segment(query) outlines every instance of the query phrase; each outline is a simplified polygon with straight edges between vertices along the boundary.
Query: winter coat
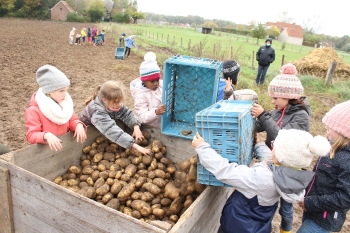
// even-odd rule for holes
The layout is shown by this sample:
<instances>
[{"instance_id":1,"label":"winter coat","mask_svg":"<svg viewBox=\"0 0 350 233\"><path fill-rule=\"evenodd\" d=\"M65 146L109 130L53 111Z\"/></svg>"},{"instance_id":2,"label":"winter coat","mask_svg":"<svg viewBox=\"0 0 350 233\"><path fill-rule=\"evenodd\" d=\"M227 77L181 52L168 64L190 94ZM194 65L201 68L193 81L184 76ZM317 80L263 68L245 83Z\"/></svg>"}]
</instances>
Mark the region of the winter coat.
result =
<instances>
[{"instance_id":1,"label":"winter coat","mask_svg":"<svg viewBox=\"0 0 350 233\"><path fill-rule=\"evenodd\" d=\"M93 125L106 137L110 140L123 147L130 149L135 141L133 137L124 131L116 124L116 120L120 120L131 129L133 130L134 126L140 124L133 112L126 106L123 104L118 112L110 112L106 110L104 105L98 96L88 104L83 110L79 116L79 119L87 125Z\"/></svg>"},{"instance_id":2,"label":"winter coat","mask_svg":"<svg viewBox=\"0 0 350 233\"><path fill-rule=\"evenodd\" d=\"M136 47L135 42L134 44L134 40L133 40L129 37L125 39L126 45L127 48L131 48L132 46Z\"/></svg>"},{"instance_id":3,"label":"winter coat","mask_svg":"<svg viewBox=\"0 0 350 233\"><path fill-rule=\"evenodd\" d=\"M86 37L86 31L82 29L81 31L81 35L82 37Z\"/></svg>"},{"instance_id":4,"label":"winter coat","mask_svg":"<svg viewBox=\"0 0 350 233\"><path fill-rule=\"evenodd\" d=\"M273 110L268 113L264 111L258 118L256 122L257 130L259 132L266 131L267 135L266 144L271 148L271 141L275 140L280 129L298 129L303 130L309 132L310 128L310 122L311 108L307 100L308 99L304 99L304 107L302 104L292 105L288 104L283 112L278 110Z\"/></svg>"},{"instance_id":5,"label":"winter coat","mask_svg":"<svg viewBox=\"0 0 350 233\"><path fill-rule=\"evenodd\" d=\"M306 210L304 213L307 217L320 226L330 231L335 232L340 232L346 218L346 215L350 208L350 144L344 148L336 151L335 156L332 160L328 157L320 157L314 168L315 178L306 189L306 196L304 200L304 205Z\"/></svg>"},{"instance_id":6,"label":"winter coat","mask_svg":"<svg viewBox=\"0 0 350 233\"><path fill-rule=\"evenodd\" d=\"M270 46L267 46L265 45L260 47L256 54L256 60L257 60L259 65L262 66L269 66L275 59L275 53L274 49Z\"/></svg>"},{"instance_id":7,"label":"winter coat","mask_svg":"<svg viewBox=\"0 0 350 233\"><path fill-rule=\"evenodd\" d=\"M221 79L220 79L219 83L218 92L217 101L229 99L234 99L229 97L233 96L232 95L234 90L235 90L233 85L237 84L235 83L233 83L232 88L232 90L228 91L225 90L226 84L225 80Z\"/></svg>"},{"instance_id":8,"label":"winter coat","mask_svg":"<svg viewBox=\"0 0 350 233\"><path fill-rule=\"evenodd\" d=\"M25 124L26 130L26 139L29 143L33 144L37 143L44 144L48 144L45 142L43 137L46 132L50 132L56 136L59 136L66 133L71 131L75 131L75 129L78 123L82 123L74 112L73 114L67 123L60 125L57 124L45 117L41 111L35 98L37 93L34 93L31 98L29 105L25 112L25 116L26 120Z\"/></svg>"},{"instance_id":9,"label":"winter coat","mask_svg":"<svg viewBox=\"0 0 350 233\"><path fill-rule=\"evenodd\" d=\"M138 120L143 124L145 124L159 128L160 126L161 115L156 115L155 111L162 102L162 98L163 80L159 80L159 84L158 88L154 91L147 88L142 85L142 82L139 77L130 83L130 89L131 93L134 98L134 108L136 112Z\"/></svg>"},{"instance_id":10,"label":"winter coat","mask_svg":"<svg viewBox=\"0 0 350 233\"><path fill-rule=\"evenodd\" d=\"M230 233L233 232L266 232L271 233L271 222L274 214L277 207L277 203L281 196L287 201L291 203L296 203L302 200L305 192L305 187L310 183L314 173L306 170L297 170L281 166L276 166L266 162L256 163L251 167L234 163L229 163L228 159L224 158L211 148L209 144L204 142L196 148L200 163L220 181L233 187L236 190L228 200L223 210L220 222L224 232ZM255 147L255 152L261 156L268 157L271 153L270 149L263 143L258 143ZM242 196L236 194L237 190ZM242 229L238 227L242 225ZM261 214L263 216L257 217Z\"/></svg>"}]
</instances>

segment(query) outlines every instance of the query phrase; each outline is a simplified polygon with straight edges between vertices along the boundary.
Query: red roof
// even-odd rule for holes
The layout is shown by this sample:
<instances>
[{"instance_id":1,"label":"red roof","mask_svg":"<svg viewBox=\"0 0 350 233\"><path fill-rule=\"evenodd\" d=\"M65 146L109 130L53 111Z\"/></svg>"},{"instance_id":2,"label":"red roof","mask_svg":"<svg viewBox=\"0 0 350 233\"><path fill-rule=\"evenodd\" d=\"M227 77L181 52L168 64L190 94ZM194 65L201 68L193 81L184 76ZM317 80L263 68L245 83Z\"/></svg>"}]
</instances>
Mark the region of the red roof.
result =
<instances>
[{"instance_id":1,"label":"red roof","mask_svg":"<svg viewBox=\"0 0 350 233\"><path fill-rule=\"evenodd\" d=\"M65 5L70 12L75 12L74 9L72 9L66 1L62 1L58 2L55 6L51 8L51 10L57 6L58 4L62 2L63 4L64 5Z\"/></svg>"},{"instance_id":2,"label":"red roof","mask_svg":"<svg viewBox=\"0 0 350 233\"><path fill-rule=\"evenodd\" d=\"M270 22L267 22L266 25L269 26L276 26L280 31L281 32L285 29L288 35L288 36L298 38L303 38L303 30L300 25L286 23L284 22L278 22L274 23Z\"/></svg>"}]
</instances>

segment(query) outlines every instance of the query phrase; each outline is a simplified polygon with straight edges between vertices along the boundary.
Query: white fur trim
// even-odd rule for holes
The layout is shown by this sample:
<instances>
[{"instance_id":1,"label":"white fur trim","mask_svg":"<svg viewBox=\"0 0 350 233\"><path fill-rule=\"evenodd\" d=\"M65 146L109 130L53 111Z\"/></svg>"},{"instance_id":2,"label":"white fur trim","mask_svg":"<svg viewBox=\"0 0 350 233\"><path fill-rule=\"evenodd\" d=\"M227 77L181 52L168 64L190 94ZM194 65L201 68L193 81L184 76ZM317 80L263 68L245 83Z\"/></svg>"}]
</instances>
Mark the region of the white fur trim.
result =
<instances>
[{"instance_id":1,"label":"white fur trim","mask_svg":"<svg viewBox=\"0 0 350 233\"><path fill-rule=\"evenodd\" d=\"M325 156L330 152L331 148L331 146L328 140L324 137L317 135L319 136L316 136L311 140L309 145L309 149L311 152L312 153L319 156Z\"/></svg>"},{"instance_id":2,"label":"white fur trim","mask_svg":"<svg viewBox=\"0 0 350 233\"><path fill-rule=\"evenodd\" d=\"M39 108L43 115L51 121L59 125L63 125L67 123L72 116L74 112L73 102L69 94L67 93L65 100L64 100L59 104L57 104L54 100L47 96L43 93L42 88L39 88L36 94L35 99L37 101Z\"/></svg>"}]
</instances>

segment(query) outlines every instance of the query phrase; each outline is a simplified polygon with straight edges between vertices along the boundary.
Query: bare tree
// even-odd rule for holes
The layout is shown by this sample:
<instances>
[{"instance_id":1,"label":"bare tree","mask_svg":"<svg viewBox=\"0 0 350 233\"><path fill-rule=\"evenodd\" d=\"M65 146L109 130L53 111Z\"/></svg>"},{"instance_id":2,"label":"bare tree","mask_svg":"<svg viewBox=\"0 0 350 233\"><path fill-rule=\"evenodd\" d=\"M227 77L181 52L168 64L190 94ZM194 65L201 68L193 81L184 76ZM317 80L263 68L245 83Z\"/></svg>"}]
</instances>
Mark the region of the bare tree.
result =
<instances>
[{"instance_id":1,"label":"bare tree","mask_svg":"<svg viewBox=\"0 0 350 233\"><path fill-rule=\"evenodd\" d=\"M295 19L289 16L288 13L289 12L284 11L279 17L281 22L290 23L294 23Z\"/></svg>"},{"instance_id":2,"label":"bare tree","mask_svg":"<svg viewBox=\"0 0 350 233\"><path fill-rule=\"evenodd\" d=\"M321 24L323 24L319 21L320 17L318 16L313 16L311 17L306 18L303 20L302 27L304 32L310 34L315 34L322 28Z\"/></svg>"}]
</instances>

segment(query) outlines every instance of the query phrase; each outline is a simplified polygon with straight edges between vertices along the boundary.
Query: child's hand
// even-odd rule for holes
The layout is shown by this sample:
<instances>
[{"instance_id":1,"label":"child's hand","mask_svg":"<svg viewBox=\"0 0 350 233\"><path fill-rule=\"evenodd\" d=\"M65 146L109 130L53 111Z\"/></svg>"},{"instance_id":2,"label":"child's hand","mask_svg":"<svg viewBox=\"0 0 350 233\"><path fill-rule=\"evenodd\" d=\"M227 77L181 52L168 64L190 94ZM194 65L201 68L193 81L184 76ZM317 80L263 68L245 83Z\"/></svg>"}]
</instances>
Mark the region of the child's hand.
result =
<instances>
[{"instance_id":1,"label":"child's hand","mask_svg":"<svg viewBox=\"0 0 350 233\"><path fill-rule=\"evenodd\" d=\"M200 144L201 144L205 141L204 140L197 131L196 134L197 135L193 137L192 146L195 150Z\"/></svg>"},{"instance_id":2,"label":"child's hand","mask_svg":"<svg viewBox=\"0 0 350 233\"><path fill-rule=\"evenodd\" d=\"M227 78L229 79L225 80L226 84L225 90L228 91L232 90L232 79L231 78Z\"/></svg>"},{"instance_id":3,"label":"child's hand","mask_svg":"<svg viewBox=\"0 0 350 233\"><path fill-rule=\"evenodd\" d=\"M144 137L139 127L139 125L135 125L134 128L134 130L132 136L137 140L139 139L141 142L144 138Z\"/></svg>"},{"instance_id":4,"label":"child's hand","mask_svg":"<svg viewBox=\"0 0 350 233\"><path fill-rule=\"evenodd\" d=\"M62 149L62 141L57 137L53 134L49 132L48 132L44 134L44 140L46 140L51 150L53 150L57 151Z\"/></svg>"},{"instance_id":5,"label":"child's hand","mask_svg":"<svg viewBox=\"0 0 350 233\"><path fill-rule=\"evenodd\" d=\"M156 110L155 111L156 115L160 115L164 114L166 110L166 106L164 104L160 104Z\"/></svg>"},{"instance_id":6,"label":"child's hand","mask_svg":"<svg viewBox=\"0 0 350 233\"><path fill-rule=\"evenodd\" d=\"M151 152L151 150L140 146L138 144L134 143L132 147L138 151L143 154L150 154Z\"/></svg>"},{"instance_id":7,"label":"child's hand","mask_svg":"<svg viewBox=\"0 0 350 233\"><path fill-rule=\"evenodd\" d=\"M251 111L252 116L256 118L257 118L264 112L264 108L258 104L256 103L255 103L252 108Z\"/></svg>"},{"instance_id":8,"label":"child's hand","mask_svg":"<svg viewBox=\"0 0 350 233\"><path fill-rule=\"evenodd\" d=\"M82 144L86 139L87 137L86 138L86 133L84 127L81 123L78 123L76 126L75 132L73 137L76 137L77 135L77 142L79 142L79 139Z\"/></svg>"},{"instance_id":9,"label":"child's hand","mask_svg":"<svg viewBox=\"0 0 350 233\"><path fill-rule=\"evenodd\" d=\"M304 203L304 198L303 200L299 202L299 206L301 207L303 211L306 211Z\"/></svg>"}]
</instances>

